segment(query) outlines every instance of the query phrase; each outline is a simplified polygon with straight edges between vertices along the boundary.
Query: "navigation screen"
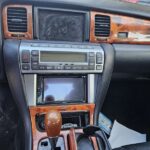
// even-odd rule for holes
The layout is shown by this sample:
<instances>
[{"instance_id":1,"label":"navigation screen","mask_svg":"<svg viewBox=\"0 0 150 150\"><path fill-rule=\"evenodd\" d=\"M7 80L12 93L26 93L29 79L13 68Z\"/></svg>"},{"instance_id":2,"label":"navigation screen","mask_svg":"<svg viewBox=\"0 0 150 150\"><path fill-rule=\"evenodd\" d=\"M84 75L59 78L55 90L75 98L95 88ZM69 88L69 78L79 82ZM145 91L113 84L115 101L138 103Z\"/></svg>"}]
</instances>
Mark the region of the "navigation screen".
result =
<instances>
[{"instance_id":1,"label":"navigation screen","mask_svg":"<svg viewBox=\"0 0 150 150\"><path fill-rule=\"evenodd\" d=\"M57 102L71 102L69 103L78 102L82 101L81 102L85 101L85 85L84 78L44 78L44 102L48 103L49 101L50 103Z\"/></svg>"},{"instance_id":2,"label":"navigation screen","mask_svg":"<svg viewBox=\"0 0 150 150\"><path fill-rule=\"evenodd\" d=\"M43 9L39 9L39 17L38 21L39 27L38 26L39 35L39 39L43 40L62 41L74 41L79 42L83 41L84 35L85 16L85 14L81 13L72 12L60 11L47 10Z\"/></svg>"}]
</instances>

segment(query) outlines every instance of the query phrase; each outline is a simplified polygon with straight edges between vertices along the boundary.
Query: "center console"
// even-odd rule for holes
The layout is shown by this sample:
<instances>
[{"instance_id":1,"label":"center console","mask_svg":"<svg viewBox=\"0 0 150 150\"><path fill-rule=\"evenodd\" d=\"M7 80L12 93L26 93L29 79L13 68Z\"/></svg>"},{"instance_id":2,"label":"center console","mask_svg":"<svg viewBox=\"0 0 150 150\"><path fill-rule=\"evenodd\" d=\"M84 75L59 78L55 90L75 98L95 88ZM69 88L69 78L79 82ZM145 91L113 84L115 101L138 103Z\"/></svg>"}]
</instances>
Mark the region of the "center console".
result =
<instances>
[{"instance_id":1,"label":"center console","mask_svg":"<svg viewBox=\"0 0 150 150\"><path fill-rule=\"evenodd\" d=\"M31 42L25 41L21 42L19 52L20 67L24 78L24 82L26 91L27 99L29 106L43 105L50 104L75 104L80 103L78 104L94 103L95 89L95 74L99 74L103 72L104 60L104 52L100 46L96 44L84 44L78 43L74 44L70 43L46 42Z\"/></svg>"},{"instance_id":2,"label":"center console","mask_svg":"<svg viewBox=\"0 0 150 150\"><path fill-rule=\"evenodd\" d=\"M82 129L89 125L93 125L93 118L95 105L94 103L95 99L96 83L95 79L97 74L101 74L103 72L104 62L104 52L102 48L98 44L76 43L64 42L66 43L58 42L52 42L22 41L20 45L19 52L19 57L20 67L24 82L26 95L27 97L27 102L30 108L30 113L32 122L33 138L33 150L47 150L49 144L47 141L46 137L45 122L44 124L45 115L51 110L56 110L61 112L62 122L60 135L64 139L58 139L64 143L64 149L69 149L69 145L67 144L68 138L70 134L70 129L74 129L75 134L80 134L83 132ZM97 147L96 139L92 139L94 140L94 146Z\"/></svg>"},{"instance_id":3,"label":"center console","mask_svg":"<svg viewBox=\"0 0 150 150\"><path fill-rule=\"evenodd\" d=\"M106 146L107 140L103 134L103 132L97 133L97 128L92 127L95 123L95 115L98 116L98 109L101 105L100 102L104 101L104 96L107 90L107 82L109 84L112 68L113 55L108 55L108 53L113 54L111 49L112 47L107 47L97 44L70 42L52 42L35 40L25 41L17 41L9 40L5 42L4 48L5 62L8 78L11 83L15 82L14 84L10 84L11 89L14 90L14 97L16 94L16 101L21 112L26 111L26 113L20 113L28 130L30 125L26 118L31 119L31 126L33 143L32 141L33 150L48 150L51 146L47 138L47 131L45 127L45 117L48 112L54 110L60 112L62 117L62 121L61 130L59 136L60 144L62 141L65 150L76 150L79 145L82 145L82 141L94 149L98 150L102 145ZM28 105L30 117L28 117L28 113L25 107L21 105ZM10 54L9 48L13 49L13 53ZM84 130L90 126L87 132ZM12 66L16 70L11 70ZM14 87L15 83L17 83L17 87ZM21 102L18 98L22 98ZM13 73L14 80L12 77ZM88 131L93 131L92 133Z\"/></svg>"}]
</instances>

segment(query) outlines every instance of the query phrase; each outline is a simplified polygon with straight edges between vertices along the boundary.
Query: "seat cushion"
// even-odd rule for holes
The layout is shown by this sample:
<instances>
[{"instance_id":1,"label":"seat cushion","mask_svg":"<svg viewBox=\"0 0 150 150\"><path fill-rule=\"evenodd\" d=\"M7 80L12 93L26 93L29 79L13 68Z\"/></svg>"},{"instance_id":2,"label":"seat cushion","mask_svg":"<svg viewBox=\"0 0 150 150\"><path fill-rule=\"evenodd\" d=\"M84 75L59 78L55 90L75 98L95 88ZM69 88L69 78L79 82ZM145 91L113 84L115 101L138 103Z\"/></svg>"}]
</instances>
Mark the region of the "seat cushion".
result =
<instances>
[{"instance_id":1,"label":"seat cushion","mask_svg":"<svg viewBox=\"0 0 150 150\"><path fill-rule=\"evenodd\" d=\"M144 143L136 144L124 146L119 148L113 149L114 150L150 150L150 142L148 142Z\"/></svg>"}]
</instances>

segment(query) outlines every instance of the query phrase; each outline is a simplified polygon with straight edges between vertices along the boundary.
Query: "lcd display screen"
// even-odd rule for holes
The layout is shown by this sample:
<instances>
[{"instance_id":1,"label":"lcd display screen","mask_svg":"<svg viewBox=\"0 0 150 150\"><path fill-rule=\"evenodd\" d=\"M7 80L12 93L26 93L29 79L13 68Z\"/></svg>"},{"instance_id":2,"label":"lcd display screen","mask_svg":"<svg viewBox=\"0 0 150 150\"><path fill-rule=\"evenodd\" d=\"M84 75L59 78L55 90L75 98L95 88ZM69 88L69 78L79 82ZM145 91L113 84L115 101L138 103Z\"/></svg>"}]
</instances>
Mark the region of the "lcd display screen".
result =
<instances>
[{"instance_id":1,"label":"lcd display screen","mask_svg":"<svg viewBox=\"0 0 150 150\"><path fill-rule=\"evenodd\" d=\"M40 61L43 62L87 62L87 54L85 53L66 53L68 52L64 53L61 52L57 53L53 52L41 51L40 56Z\"/></svg>"},{"instance_id":2,"label":"lcd display screen","mask_svg":"<svg viewBox=\"0 0 150 150\"><path fill-rule=\"evenodd\" d=\"M76 102L81 102L85 101L85 79L83 78L44 78L44 102L46 103L63 102L67 102L71 103Z\"/></svg>"},{"instance_id":3,"label":"lcd display screen","mask_svg":"<svg viewBox=\"0 0 150 150\"><path fill-rule=\"evenodd\" d=\"M85 14L83 13L74 12L64 11L58 11L43 9L39 9L38 18L39 16L38 24L39 24L38 28L39 32L39 39L42 40L61 41L73 41L80 42L84 40L84 36L85 20Z\"/></svg>"}]
</instances>

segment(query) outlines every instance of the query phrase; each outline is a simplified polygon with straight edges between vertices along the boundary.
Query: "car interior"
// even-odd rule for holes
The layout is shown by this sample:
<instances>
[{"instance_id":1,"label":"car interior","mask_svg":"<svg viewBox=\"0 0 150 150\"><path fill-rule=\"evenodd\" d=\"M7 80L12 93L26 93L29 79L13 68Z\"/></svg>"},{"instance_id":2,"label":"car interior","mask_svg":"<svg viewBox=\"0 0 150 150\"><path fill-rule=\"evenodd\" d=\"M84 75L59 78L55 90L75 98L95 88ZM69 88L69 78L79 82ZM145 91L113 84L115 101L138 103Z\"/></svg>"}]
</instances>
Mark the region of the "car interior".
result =
<instances>
[{"instance_id":1,"label":"car interior","mask_svg":"<svg viewBox=\"0 0 150 150\"><path fill-rule=\"evenodd\" d=\"M150 148L150 80L150 6L147 1L145 5L136 2L132 3L126 0L1 0L0 3L0 105L0 149L3 150L149 150Z\"/></svg>"}]
</instances>

